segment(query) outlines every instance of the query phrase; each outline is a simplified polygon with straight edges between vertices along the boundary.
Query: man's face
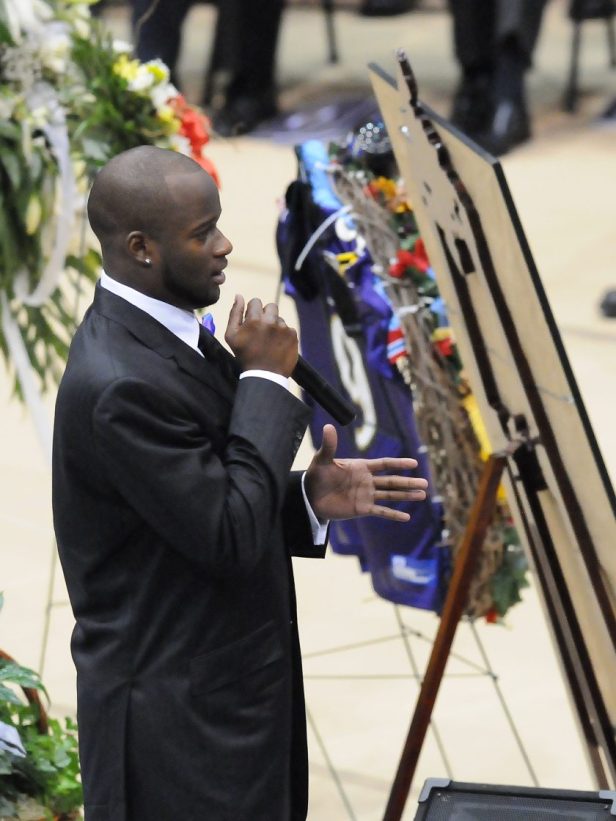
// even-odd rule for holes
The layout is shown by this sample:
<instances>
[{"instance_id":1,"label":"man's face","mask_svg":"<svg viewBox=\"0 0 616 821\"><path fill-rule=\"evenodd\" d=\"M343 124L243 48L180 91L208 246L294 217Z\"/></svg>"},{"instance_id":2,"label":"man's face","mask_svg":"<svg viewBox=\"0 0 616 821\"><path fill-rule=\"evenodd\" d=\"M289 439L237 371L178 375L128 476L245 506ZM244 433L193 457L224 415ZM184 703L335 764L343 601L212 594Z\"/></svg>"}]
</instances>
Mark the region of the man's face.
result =
<instances>
[{"instance_id":1,"label":"man's face","mask_svg":"<svg viewBox=\"0 0 616 821\"><path fill-rule=\"evenodd\" d=\"M159 251L160 299L182 308L191 310L208 306L218 301L220 294L220 287L225 280L224 269L233 246L217 226L221 211L218 192L214 183L205 173L194 172L176 176L167 180L171 204L165 228L158 244Z\"/></svg>"}]
</instances>

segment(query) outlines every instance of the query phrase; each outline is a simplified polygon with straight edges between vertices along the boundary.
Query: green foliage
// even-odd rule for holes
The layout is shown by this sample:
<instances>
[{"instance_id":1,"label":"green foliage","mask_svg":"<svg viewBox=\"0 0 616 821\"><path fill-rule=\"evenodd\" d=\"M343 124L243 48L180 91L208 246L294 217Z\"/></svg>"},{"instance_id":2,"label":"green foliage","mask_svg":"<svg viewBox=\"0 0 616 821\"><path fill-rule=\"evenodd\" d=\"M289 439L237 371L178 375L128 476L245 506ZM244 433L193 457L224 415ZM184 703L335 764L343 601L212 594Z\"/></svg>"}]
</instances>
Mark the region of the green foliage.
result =
<instances>
[{"instance_id":1,"label":"green foliage","mask_svg":"<svg viewBox=\"0 0 616 821\"><path fill-rule=\"evenodd\" d=\"M25 757L0 748L0 818L20 817L20 809L27 804L40 808L41 816L50 819L57 817L65 820L82 818L79 811L83 801L80 777L76 723L67 717L62 723L56 719L48 718L48 733L42 734L39 729L39 708L33 703L26 703L21 688L30 688L47 697L46 691L37 673L12 661L0 658L0 721L14 728L18 733L26 753Z\"/></svg>"},{"instance_id":2,"label":"green foliage","mask_svg":"<svg viewBox=\"0 0 616 821\"><path fill-rule=\"evenodd\" d=\"M513 605L521 601L520 590L529 586L526 576L528 569L528 564L514 527L510 527L505 530L505 548L502 562L499 568L490 580L490 590L493 598L494 606L499 616L503 617Z\"/></svg>"}]
</instances>

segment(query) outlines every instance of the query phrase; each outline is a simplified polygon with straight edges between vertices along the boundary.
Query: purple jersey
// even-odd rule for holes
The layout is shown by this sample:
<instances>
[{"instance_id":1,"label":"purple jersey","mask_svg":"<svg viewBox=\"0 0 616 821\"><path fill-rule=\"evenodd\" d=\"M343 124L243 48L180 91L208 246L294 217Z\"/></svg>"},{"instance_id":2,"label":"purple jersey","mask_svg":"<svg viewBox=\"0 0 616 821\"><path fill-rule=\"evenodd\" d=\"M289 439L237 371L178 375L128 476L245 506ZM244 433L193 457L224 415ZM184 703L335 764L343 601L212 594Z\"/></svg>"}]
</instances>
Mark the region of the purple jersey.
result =
<instances>
[{"instance_id":1,"label":"purple jersey","mask_svg":"<svg viewBox=\"0 0 616 821\"><path fill-rule=\"evenodd\" d=\"M410 391L387 358L387 336L393 312L372 269L372 260L345 213L332 217L343 208L332 191L327 176L318 170L319 144L300 148L300 159L310 182L294 182L287 194L287 208L278 226L278 244L286 290L294 298L299 316L303 356L338 390L349 397L356 406L359 415L352 425L339 429L338 457L378 458L384 456L413 456L419 464L414 474L427 478L431 485L429 463L415 426ZM374 517L332 523L329 539L335 552L357 555L364 570L370 572L375 592L393 602L439 611L441 606L450 560L450 549L442 544L442 505L430 498L424 502L398 504L413 517L409 523L394 522ZM316 447L320 444L322 425L334 420L306 396L313 409L311 432ZM329 217L333 219L296 271L297 260L312 232ZM344 264L343 278L328 261L328 257Z\"/></svg>"}]
</instances>

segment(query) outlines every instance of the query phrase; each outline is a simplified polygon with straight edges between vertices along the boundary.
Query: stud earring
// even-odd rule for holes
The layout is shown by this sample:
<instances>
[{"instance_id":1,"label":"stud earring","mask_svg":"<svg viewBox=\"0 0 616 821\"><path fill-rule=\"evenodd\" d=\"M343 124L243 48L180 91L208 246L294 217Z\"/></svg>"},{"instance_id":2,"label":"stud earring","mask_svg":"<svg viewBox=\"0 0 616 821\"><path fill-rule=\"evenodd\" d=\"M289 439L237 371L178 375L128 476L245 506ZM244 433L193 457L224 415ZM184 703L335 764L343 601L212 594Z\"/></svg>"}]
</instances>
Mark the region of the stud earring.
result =
<instances>
[{"instance_id":1,"label":"stud earring","mask_svg":"<svg viewBox=\"0 0 616 821\"><path fill-rule=\"evenodd\" d=\"M149 258L145 258L144 263L147 267L151 266L151 259Z\"/></svg>"}]
</instances>

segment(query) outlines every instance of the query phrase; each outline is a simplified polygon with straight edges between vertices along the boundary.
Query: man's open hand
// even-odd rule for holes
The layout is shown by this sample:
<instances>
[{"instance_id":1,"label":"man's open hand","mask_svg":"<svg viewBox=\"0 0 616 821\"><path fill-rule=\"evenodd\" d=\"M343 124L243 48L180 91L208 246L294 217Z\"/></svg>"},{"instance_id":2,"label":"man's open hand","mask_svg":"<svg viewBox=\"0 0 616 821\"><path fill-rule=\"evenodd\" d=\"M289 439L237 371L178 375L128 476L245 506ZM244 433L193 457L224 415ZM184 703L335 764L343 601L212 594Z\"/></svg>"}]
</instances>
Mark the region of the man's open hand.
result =
<instances>
[{"instance_id":1,"label":"man's open hand","mask_svg":"<svg viewBox=\"0 0 616 821\"><path fill-rule=\"evenodd\" d=\"M412 458L348 459L334 459L337 446L337 434L334 425L324 425L322 444L313 459L306 473L305 488L311 507L318 518L325 520L347 519L364 516L378 516L395 521L409 521L410 514L384 506L382 502L396 502L419 501L425 499L428 484L425 479L396 475L401 472L416 468L418 463Z\"/></svg>"}]
</instances>

